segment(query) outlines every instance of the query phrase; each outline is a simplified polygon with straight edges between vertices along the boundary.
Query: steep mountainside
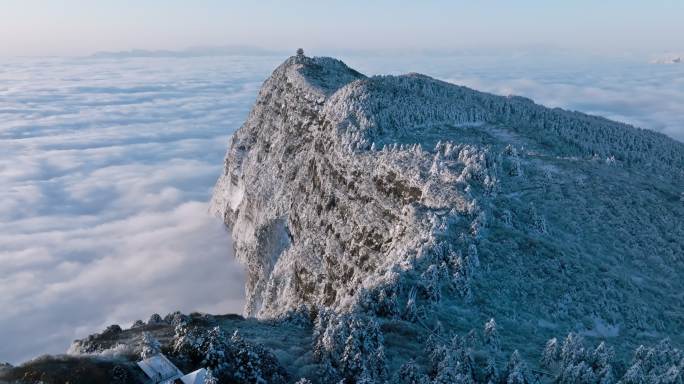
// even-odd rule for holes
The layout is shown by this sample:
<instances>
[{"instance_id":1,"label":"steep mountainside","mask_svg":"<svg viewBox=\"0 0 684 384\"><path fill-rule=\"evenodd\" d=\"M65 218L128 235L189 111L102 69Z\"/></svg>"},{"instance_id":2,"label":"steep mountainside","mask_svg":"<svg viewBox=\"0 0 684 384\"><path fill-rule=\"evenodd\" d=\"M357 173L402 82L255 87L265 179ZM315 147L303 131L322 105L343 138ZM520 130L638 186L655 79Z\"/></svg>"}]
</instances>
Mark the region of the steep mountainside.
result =
<instances>
[{"instance_id":1,"label":"steep mountainside","mask_svg":"<svg viewBox=\"0 0 684 384\"><path fill-rule=\"evenodd\" d=\"M212 208L232 230L237 256L248 268L246 314L267 318L282 316L304 305L345 312L360 308L377 312L383 301L394 301L402 309L413 296L418 307L457 329L493 318L524 337L576 330L589 335L632 338L680 334L684 326L684 206L681 195L684 190L684 145L659 134L576 112L544 108L523 97L501 97L438 81L423 75L365 77L335 59L298 56L285 61L264 84L251 115L231 140L224 171L215 189Z\"/></svg>"}]
</instances>

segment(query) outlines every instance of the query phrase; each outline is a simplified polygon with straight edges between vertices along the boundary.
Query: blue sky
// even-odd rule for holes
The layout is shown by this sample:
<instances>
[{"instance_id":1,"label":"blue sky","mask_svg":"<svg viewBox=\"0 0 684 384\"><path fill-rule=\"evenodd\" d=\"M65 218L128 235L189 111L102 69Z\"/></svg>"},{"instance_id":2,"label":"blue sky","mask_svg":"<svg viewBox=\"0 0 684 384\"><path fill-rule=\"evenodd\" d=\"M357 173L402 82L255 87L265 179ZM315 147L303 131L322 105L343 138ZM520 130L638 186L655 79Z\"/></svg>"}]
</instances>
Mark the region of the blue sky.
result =
<instances>
[{"instance_id":1,"label":"blue sky","mask_svg":"<svg viewBox=\"0 0 684 384\"><path fill-rule=\"evenodd\" d=\"M138 1L128 0L0 0L0 55L80 55L102 50L155 49L181 49L189 46L242 44L289 50L300 45L310 49L343 50L355 49L372 50L382 48L391 50L422 49L453 49L478 47L494 49L538 46L612 54L619 53L656 53L670 51L684 51L684 22L684 2L680 0L604 0L544 1L540 0L428 1L375 0L319 1L308 0L282 1L157 0Z\"/></svg>"}]
</instances>

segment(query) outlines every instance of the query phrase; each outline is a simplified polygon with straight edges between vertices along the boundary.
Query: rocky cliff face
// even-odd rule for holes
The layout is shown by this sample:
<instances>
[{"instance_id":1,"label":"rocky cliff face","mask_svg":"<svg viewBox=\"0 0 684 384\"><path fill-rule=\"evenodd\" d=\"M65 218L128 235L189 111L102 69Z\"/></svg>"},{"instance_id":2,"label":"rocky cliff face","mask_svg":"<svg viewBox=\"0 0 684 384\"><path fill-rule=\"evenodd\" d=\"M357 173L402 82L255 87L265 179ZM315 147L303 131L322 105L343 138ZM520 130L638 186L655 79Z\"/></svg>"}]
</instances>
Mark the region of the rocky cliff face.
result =
<instances>
[{"instance_id":1,"label":"rocky cliff face","mask_svg":"<svg viewBox=\"0 0 684 384\"><path fill-rule=\"evenodd\" d=\"M336 60L323 58L292 57L280 66L262 88L257 103L248 120L232 140L225 170L215 190L212 208L232 228L237 256L249 268L246 314L267 317L278 316L304 305L317 305L348 311L366 293L379 287L395 285L402 274L436 242L435 236L446 229L448 221L457 221L462 231L453 243L454 251L467 252L484 219L477 198L485 196L481 192L494 187L495 177L487 167L489 152L484 148L466 144L440 146L444 159L433 149L440 135L410 138L419 131L394 131L376 110L378 101L398 110L403 106L391 105L414 86L430 88L444 85L420 76L408 76L391 85L384 79L368 79ZM469 111L444 111L444 116L415 116L433 119L438 124L449 122L462 126L478 123L477 116ZM388 113L390 119L408 116L405 111L398 114ZM428 94L418 95L417 102L427 101ZM397 100L382 98L396 93Z\"/></svg>"}]
</instances>

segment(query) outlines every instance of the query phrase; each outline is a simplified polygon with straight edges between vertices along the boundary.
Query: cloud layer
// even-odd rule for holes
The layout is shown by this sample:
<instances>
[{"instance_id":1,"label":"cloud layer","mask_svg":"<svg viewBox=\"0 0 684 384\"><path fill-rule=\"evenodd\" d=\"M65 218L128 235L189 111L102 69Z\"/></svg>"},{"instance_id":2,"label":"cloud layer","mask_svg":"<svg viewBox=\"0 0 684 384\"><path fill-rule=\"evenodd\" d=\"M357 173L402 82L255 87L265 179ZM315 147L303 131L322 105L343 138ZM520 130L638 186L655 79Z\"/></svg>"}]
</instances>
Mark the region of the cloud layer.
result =
<instances>
[{"instance_id":1,"label":"cloud layer","mask_svg":"<svg viewBox=\"0 0 684 384\"><path fill-rule=\"evenodd\" d=\"M18 362L38 354L64 352L71 341L116 322L124 326L155 312L163 314L173 311L241 312L243 297L242 268L231 259L229 238L220 224L206 214L211 189L220 171L228 135L244 121L261 83L284 58L280 57L206 58L49 59L4 59L0 68L0 297L0 361ZM493 93L525 95L540 103L603 115L684 139L684 66L659 66L621 62L585 62L541 57L471 57L447 58L344 58L349 64L368 74L418 72Z\"/></svg>"},{"instance_id":2,"label":"cloud layer","mask_svg":"<svg viewBox=\"0 0 684 384\"><path fill-rule=\"evenodd\" d=\"M0 359L16 363L40 353L63 353L72 340L117 322L123 326L156 312L163 314L173 311L242 312L244 274L231 255L229 237L219 222L207 214L207 202L220 169L229 133L237 129L246 116L260 84L279 59L253 58L248 61L231 58L177 59L83 60L51 59L6 61L0 75L0 275Z\"/></svg>"}]
</instances>

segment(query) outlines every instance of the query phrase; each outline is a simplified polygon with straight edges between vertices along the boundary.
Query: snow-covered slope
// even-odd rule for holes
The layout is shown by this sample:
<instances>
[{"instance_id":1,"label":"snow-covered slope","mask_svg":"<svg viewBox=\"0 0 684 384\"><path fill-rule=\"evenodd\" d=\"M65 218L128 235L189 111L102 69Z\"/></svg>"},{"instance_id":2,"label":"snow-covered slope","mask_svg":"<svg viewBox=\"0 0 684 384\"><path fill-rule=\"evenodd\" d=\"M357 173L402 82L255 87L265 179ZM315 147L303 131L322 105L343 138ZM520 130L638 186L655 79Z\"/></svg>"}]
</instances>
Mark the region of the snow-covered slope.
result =
<instances>
[{"instance_id":1,"label":"snow-covered slope","mask_svg":"<svg viewBox=\"0 0 684 384\"><path fill-rule=\"evenodd\" d=\"M365 77L333 58L291 57L268 78L247 121L231 140L224 171L214 191L212 210L226 220L235 241L236 255L248 268L246 315L275 318L303 306L320 306L342 312L363 306L376 306L380 297L404 306L415 287L418 306L437 305L446 322L453 316L478 322L491 316L532 329L580 330L589 334L614 335L658 334L682 330L684 278L683 176L684 146L666 136L593 116L540 106L525 98L494 96L419 75Z\"/></svg>"}]
</instances>

